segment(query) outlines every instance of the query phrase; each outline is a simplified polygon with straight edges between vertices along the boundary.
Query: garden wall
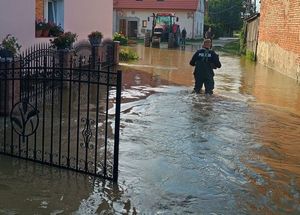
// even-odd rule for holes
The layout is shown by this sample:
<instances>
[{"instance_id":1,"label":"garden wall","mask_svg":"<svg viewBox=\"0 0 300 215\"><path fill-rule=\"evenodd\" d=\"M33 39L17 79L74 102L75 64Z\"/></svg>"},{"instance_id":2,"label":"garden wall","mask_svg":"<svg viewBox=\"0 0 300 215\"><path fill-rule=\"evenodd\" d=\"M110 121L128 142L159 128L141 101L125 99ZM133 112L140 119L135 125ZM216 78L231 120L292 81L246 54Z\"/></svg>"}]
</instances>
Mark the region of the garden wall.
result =
<instances>
[{"instance_id":1,"label":"garden wall","mask_svg":"<svg viewBox=\"0 0 300 215\"><path fill-rule=\"evenodd\" d=\"M263 0L261 4L260 25L259 30L258 57L258 61L263 64L292 78L299 79L300 69L300 0Z\"/></svg>"}]
</instances>

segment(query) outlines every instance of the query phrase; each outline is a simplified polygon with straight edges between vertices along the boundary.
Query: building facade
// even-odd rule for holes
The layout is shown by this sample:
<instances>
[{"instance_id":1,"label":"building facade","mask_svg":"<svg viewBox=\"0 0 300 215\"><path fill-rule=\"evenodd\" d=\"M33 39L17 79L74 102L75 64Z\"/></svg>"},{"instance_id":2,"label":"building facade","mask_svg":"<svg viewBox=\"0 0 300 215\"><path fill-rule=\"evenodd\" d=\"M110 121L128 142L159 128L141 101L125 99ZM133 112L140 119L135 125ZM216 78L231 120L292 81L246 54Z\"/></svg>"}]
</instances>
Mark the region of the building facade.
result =
<instances>
[{"instance_id":1,"label":"building facade","mask_svg":"<svg viewBox=\"0 0 300 215\"><path fill-rule=\"evenodd\" d=\"M258 61L263 64L292 78L300 80L300 0L284 0L280 1L276 0L265 0L261 1L260 12L259 40L258 44L257 57Z\"/></svg>"},{"instance_id":2,"label":"building facade","mask_svg":"<svg viewBox=\"0 0 300 215\"><path fill-rule=\"evenodd\" d=\"M158 0L114 0L114 11L113 32L121 32L129 37L136 38L143 38L147 30L151 30L152 26L151 15L154 13L162 13L166 12L170 13L174 13L178 20L177 24L179 24L181 29L185 28L187 32L187 38L202 38L203 36L204 19L205 5L205 0L166 0L162 1Z\"/></svg>"},{"instance_id":3,"label":"building facade","mask_svg":"<svg viewBox=\"0 0 300 215\"><path fill-rule=\"evenodd\" d=\"M91 0L87 1L77 0L28 0L24 1L18 0L0 0L0 41L8 34L11 34L18 38L18 39L23 49L39 42L49 42L49 38L38 38L35 34L35 23L37 19L43 19L47 21L50 21L62 26L65 32L70 31L78 34L78 40L87 39L87 35L92 31L97 30L103 32L104 38L107 37L112 38L113 6L113 2L110 0Z\"/></svg>"}]
</instances>

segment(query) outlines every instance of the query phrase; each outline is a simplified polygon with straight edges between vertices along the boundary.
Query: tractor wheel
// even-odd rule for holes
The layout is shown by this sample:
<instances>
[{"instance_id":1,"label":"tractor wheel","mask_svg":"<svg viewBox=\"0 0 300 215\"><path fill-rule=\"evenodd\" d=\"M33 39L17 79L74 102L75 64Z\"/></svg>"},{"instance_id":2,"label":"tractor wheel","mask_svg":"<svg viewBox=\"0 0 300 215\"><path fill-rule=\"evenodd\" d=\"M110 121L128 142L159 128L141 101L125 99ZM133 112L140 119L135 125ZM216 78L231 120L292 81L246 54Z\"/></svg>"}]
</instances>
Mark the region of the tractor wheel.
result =
<instances>
[{"instance_id":1,"label":"tractor wheel","mask_svg":"<svg viewBox=\"0 0 300 215\"><path fill-rule=\"evenodd\" d=\"M174 44L175 40L174 35L173 33L169 33L168 46L168 48L174 48Z\"/></svg>"},{"instance_id":2,"label":"tractor wheel","mask_svg":"<svg viewBox=\"0 0 300 215\"><path fill-rule=\"evenodd\" d=\"M150 43L151 37L150 36L150 32L146 32L145 34L144 41L144 46L146 47L150 47Z\"/></svg>"},{"instance_id":3,"label":"tractor wheel","mask_svg":"<svg viewBox=\"0 0 300 215\"><path fill-rule=\"evenodd\" d=\"M152 38L152 47L159 48L160 48L160 37L154 36Z\"/></svg>"}]
</instances>

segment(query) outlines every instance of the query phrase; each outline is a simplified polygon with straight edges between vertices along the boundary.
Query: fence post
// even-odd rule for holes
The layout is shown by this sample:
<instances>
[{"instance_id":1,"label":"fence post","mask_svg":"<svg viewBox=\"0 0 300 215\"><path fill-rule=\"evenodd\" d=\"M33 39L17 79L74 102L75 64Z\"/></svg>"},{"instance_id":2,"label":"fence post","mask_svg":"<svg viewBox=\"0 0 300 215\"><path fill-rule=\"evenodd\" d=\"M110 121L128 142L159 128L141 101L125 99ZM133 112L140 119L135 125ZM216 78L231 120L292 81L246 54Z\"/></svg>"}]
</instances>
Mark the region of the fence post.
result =
<instances>
[{"instance_id":1,"label":"fence post","mask_svg":"<svg viewBox=\"0 0 300 215\"><path fill-rule=\"evenodd\" d=\"M118 65L119 64L119 60L120 46L120 41L114 41L114 62L113 60L114 64L114 65Z\"/></svg>"},{"instance_id":2,"label":"fence post","mask_svg":"<svg viewBox=\"0 0 300 215\"><path fill-rule=\"evenodd\" d=\"M114 145L114 154L113 173L113 181L117 182L118 178L118 174L119 158L119 139L120 125L120 121L121 103L121 97L122 79L122 73L119 69L117 72L117 85L116 90L117 88L116 97L116 102L115 121L115 126Z\"/></svg>"},{"instance_id":3,"label":"fence post","mask_svg":"<svg viewBox=\"0 0 300 215\"><path fill-rule=\"evenodd\" d=\"M103 47L100 43L99 45L93 44L92 47L92 69L97 69L98 65L97 66L99 58L100 60L100 62L102 62L101 59L102 54L101 52L103 51Z\"/></svg>"},{"instance_id":4,"label":"fence post","mask_svg":"<svg viewBox=\"0 0 300 215\"><path fill-rule=\"evenodd\" d=\"M60 67L64 68L68 68L70 65L70 60L72 57L73 55L74 57L74 52L71 50L66 50L68 49L64 50L64 49L62 50L58 50L59 58L59 63Z\"/></svg>"}]
</instances>

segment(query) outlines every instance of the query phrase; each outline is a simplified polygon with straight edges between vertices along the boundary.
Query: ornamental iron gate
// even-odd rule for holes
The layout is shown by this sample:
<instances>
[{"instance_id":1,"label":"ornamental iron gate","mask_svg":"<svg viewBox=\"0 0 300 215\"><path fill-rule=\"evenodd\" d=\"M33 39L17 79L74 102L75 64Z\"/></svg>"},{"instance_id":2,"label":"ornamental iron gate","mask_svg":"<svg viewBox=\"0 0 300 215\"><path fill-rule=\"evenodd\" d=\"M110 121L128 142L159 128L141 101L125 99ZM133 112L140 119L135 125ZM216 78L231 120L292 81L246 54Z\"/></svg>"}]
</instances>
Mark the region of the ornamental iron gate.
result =
<instances>
[{"instance_id":1,"label":"ornamental iron gate","mask_svg":"<svg viewBox=\"0 0 300 215\"><path fill-rule=\"evenodd\" d=\"M0 60L0 153L40 163L85 173L116 181L118 176L119 127L120 121L121 81L121 71L115 71L113 62L95 62L95 57L75 57L68 52L58 52L44 45L39 45L17 58Z\"/></svg>"}]
</instances>

